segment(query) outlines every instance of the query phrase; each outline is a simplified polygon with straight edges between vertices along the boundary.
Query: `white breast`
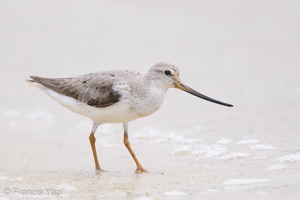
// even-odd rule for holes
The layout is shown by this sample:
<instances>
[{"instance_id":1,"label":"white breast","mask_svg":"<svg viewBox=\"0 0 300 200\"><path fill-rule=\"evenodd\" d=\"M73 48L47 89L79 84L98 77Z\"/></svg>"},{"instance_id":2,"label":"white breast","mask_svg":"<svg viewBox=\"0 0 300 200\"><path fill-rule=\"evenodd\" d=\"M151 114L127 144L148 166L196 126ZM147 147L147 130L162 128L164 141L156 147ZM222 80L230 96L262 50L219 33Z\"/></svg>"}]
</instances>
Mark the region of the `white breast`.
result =
<instances>
[{"instance_id":1,"label":"white breast","mask_svg":"<svg viewBox=\"0 0 300 200\"><path fill-rule=\"evenodd\" d=\"M137 113L140 117L144 117L149 115L153 113L158 110L161 106L163 102L165 95L166 92L163 90L153 87L143 96L137 96L139 95L134 96L131 96L131 102L129 102L130 104L131 110L132 110Z\"/></svg>"},{"instance_id":2,"label":"white breast","mask_svg":"<svg viewBox=\"0 0 300 200\"><path fill-rule=\"evenodd\" d=\"M163 100L161 94L157 91L153 91L152 98L142 99L133 97L121 99L120 101L112 105L107 107L101 108L90 106L85 103L80 102L70 97L62 95L52 90L48 90L47 94L62 105L72 111L90 118L95 122L99 124L110 123L122 123L131 121L141 117L144 117L151 114L160 108Z\"/></svg>"}]
</instances>

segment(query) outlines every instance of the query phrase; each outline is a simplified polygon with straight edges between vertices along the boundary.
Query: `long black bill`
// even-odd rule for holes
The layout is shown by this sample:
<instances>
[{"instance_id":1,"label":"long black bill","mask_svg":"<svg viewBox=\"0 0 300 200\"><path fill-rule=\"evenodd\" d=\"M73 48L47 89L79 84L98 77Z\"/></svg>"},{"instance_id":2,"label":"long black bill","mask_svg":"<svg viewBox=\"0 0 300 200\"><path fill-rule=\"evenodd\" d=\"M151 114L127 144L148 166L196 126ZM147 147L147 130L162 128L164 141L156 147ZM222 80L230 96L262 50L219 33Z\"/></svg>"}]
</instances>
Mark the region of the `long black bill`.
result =
<instances>
[{"instance_id":1,"label":"long black bill","mask_svg":"<svg viewBox=\"0 0 300 200\"><path fill-rule=\"evenodd\" d=\"M196 91L184 84L180 82L177 82L175 85L175 87L191 94L198 97L211 102L225 106L229 107L233 107L233 105L231 104L225 103L214 99L204 95Z\"/></svg>"}]
</instances>

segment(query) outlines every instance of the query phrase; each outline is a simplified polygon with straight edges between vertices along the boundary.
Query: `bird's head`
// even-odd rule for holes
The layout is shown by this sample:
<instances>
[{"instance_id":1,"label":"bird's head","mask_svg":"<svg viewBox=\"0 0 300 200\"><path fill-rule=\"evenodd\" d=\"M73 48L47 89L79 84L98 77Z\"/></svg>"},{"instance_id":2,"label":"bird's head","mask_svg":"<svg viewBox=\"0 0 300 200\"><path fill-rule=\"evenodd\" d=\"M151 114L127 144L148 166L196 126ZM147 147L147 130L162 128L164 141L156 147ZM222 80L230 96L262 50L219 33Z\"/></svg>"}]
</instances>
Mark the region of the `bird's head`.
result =
<instances>
[{"instance_id":1,"label":"bird's head","mask_svg":"<svg viewBox=\"0 0 300 200\"><path fill-rule=\"evenodd\" d=\"M177 67L169 63L164 62L160 62L151 67L147 75L149 77L151 77L152 82L153 82L157 85L167 90L167 89L172 88L177 88L198 97L211 102L230 107L233 107L233 105L216 100L202 94L194 90L182 82L181 81L179 77L179 71Z\"/></svg>"}]
</instances>

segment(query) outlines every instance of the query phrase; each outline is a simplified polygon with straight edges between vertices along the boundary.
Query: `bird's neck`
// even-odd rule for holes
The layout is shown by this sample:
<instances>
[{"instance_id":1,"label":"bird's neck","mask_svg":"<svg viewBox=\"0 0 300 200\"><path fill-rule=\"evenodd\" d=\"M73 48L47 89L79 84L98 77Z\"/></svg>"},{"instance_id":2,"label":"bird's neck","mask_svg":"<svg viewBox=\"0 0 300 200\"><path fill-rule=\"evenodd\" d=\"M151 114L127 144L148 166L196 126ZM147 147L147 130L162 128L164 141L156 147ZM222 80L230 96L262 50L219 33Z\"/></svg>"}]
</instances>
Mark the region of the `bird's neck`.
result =
<instances>
[{"instance_id":1,"label":"bird's neck","mask_svg":"<svg viewBox=\"0 0 300 200\"><path fill-rule=\"evenodd\" d=\"M144 77L144 83L147 87L148 85L148 88L156 88L160 90L162 90L166 92L169 88L170 87L166 87L168 86L164 85L162 81L158 79L153 79L153 77L151 75L147 74Z\"/></svg>"}]
</instances>

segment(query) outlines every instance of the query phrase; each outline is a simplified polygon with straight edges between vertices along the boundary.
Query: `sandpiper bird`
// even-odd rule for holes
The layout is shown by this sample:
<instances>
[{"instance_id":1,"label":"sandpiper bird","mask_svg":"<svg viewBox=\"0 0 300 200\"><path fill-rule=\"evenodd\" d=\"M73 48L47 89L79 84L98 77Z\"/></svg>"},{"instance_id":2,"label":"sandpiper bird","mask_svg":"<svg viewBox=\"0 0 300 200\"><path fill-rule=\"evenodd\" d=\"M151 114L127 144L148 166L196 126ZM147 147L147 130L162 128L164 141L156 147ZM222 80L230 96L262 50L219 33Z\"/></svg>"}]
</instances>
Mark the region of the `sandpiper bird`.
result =
<instances>
[{"instance_id":1,"label":"sandpiper bird","mask_svg":"<svg viewBox=\"0 0 300 200\"><path fill-rule=\"evenodd\" d=\"M99 125L106 123L123 123L124 133L124 144L129 151L137 166L136 173L148 172L140 163L131 148L128 136L128 122L135 120L135 119L147 116L158 110L162 104L166 93L169 88L177 88L196 96L209 101L226 106L232 107L233 105L216 100L206 96L192 89L180 81L179 76L179 71L177 67L171 64L164 62L160 62L151 67L147 74L143 75L135 71L125 70L106 71L97 73L92 73L70 78L46 78L35 76L30 76L32 80L28 80L27 83L42 90L61 104L72 111L88 117L92 119L94 123L89 138L93 154L96 170L102 170L98 161L95 144L96 139L94 135Z\"/></svg>"}]
</instances>

